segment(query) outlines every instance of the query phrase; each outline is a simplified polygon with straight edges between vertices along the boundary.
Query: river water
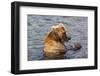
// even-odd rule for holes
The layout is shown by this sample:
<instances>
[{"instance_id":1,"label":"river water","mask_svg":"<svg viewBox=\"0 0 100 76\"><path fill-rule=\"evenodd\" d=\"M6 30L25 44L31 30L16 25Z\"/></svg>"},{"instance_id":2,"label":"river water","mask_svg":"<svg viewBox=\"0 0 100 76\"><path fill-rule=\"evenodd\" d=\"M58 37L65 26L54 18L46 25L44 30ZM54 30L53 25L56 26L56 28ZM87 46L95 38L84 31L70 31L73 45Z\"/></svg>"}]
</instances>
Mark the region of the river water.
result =
<instances>
[{"instance_id":1,"label":"river water","mask_svg":"<svg viewBox=\"0 0 100 76\"><path fill-rule=\"evenodd\" d=\"M42 60L44 59L43 50L43 45L44 39L47 34L48 31L49 33L51 26L52 26L60 22L64 24L69 30L70 36L71 34L71 40L67 43L71 45L72 45L77 42L79 42L82 46L82 48L78 51L76 52L72 50L66 53L65 55L66 59L84 58L87 58L88 56L88 42L87 44L88 40L88 33L87 35L88 29L88 17L83 17L79 16L81 17L75 16L56 16L50 15L52 16L48 15L29 15L31 14L27 15L27 19L28 23L27 22L28 26L27 24L28 28L27 30L28 34L28 45L27 43L28 47L28 61L38 60Z\"/></svg>"}]
</instances>

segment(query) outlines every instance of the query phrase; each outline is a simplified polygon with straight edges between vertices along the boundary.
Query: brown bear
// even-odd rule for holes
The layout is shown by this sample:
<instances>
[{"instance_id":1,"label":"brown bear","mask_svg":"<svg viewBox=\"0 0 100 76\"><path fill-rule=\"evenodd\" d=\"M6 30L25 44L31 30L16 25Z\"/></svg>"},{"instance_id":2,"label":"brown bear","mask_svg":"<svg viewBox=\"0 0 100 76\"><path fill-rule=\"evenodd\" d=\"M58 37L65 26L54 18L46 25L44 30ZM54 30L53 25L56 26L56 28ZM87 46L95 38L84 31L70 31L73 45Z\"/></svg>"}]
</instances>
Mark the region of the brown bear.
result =
<instances>
[{"instance_id":1,"label":"brown bear","mask_svg":"<svg viewBox=\"0 0 100 76\"><path fill-rule=\"evenodd\" d=\"M44 41L44 51L45 59L63 59L64 58L64 54L65 54L67 50L64 44L64 42L67 42L71 39L69 35L68 34L68 28L65 28L64 24L62 23L60 23L54 26L52 26L51 30L46 37Z\"/></svg>"}]
</instances>

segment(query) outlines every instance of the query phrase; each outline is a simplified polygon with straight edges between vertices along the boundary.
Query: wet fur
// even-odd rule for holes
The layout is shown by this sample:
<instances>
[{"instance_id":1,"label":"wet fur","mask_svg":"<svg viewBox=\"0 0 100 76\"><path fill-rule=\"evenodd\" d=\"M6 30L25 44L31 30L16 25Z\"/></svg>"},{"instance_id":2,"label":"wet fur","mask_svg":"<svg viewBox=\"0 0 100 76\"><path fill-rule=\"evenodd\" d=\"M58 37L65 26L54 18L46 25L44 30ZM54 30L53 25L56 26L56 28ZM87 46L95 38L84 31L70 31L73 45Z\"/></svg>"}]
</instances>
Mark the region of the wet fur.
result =
<instances>
[{"instance_id":1,"label":"wet fur","mask_svg":"<svg viewBox=\"0 0 100 76\"><path fill-rule=\"evenodd\" d=\"M59 24L55 26L53 26L57 28L52 28L51 30L46 37L44 41L44 51L45 59L63 59L64 57L65 52L66 54L66 49L64 45L65 40L67 43L68 41L69 40L67 34L66 36L66 32L68 32L65 28L63 24Z\"/></svg>"}]
</instances>

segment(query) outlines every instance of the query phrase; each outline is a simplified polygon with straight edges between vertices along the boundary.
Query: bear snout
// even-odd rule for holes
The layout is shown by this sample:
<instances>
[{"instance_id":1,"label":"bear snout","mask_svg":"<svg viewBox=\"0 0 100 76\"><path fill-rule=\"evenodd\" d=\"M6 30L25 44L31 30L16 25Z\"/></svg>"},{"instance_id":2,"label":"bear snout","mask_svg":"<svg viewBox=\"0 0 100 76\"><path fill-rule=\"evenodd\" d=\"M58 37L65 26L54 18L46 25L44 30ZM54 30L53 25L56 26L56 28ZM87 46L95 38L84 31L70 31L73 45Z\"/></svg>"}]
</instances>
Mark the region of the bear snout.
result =
<instances>
[{"instance_id":1,"label":"bear snout","mask_svg":"<svg viewBox=\"0 0 100 76\"><path fill-rule=\"evenodd\" d=\"M71 40L71 37L69 35L68 40Z\"/></svg>"}]
</instances>

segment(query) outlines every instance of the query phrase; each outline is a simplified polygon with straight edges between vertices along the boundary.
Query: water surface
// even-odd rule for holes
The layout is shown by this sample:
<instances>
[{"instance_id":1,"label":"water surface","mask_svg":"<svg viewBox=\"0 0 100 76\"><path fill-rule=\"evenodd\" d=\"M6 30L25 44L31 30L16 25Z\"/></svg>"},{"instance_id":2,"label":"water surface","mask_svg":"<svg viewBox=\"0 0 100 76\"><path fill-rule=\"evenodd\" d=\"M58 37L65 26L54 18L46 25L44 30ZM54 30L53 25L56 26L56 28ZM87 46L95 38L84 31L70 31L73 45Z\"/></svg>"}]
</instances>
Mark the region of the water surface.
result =
<instances>
[{"instance_id":1,"label":"water surface","mask_svg":"<svg viewBox=\"0 0 100 76\"><path fill-rule=\"evenodd\" d=\"M36 60L40 60L44 59L43 50L43 45L44 39L47 34L48 31L50 31L51 26L55 25L55 24L60 22L64 23L65 27L69 28L70 36L71 34L71 40L67 43L71 45L72 45L77 42L81 42L79 43L83 46L82 47L79 51L75 52L71 50L72 51L67 52L65 55L66 59L84 58L87 58L88 57L87 42L88 42L87 39L88 39L87 36L88 23L86 22L88 22L88 18L86 17L70 16L54 16L50 15L52 16L46 15L29 15L31 14L27 15L28 27L28 32L27 30L28 34L28 61Z\"/></svg>"}]
</instances>

